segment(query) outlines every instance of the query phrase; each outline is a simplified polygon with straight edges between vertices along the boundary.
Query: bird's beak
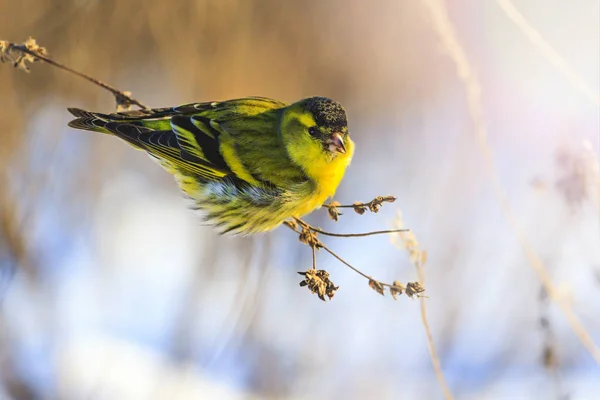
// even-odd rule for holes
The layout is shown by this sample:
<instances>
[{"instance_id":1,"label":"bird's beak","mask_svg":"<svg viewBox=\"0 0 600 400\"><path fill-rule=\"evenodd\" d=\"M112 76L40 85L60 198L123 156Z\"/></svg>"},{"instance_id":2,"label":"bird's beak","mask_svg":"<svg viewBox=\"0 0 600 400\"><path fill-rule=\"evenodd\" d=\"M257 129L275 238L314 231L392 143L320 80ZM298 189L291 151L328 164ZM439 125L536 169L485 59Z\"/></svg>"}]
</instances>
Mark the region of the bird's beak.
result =
<instances>
[{"instance_id":1,"label":"bird's beak","mask_svg":"<svg viewBox=\"0 0 600 400\"><path fill-rule=\"evenodd\" d=\"M332 134L331 138L327 140L329 150L332 152L338 152L344 154L346 153L346 151L343 140L343 137L341 133L336 132Z\"/></svg>"}]
</instances>

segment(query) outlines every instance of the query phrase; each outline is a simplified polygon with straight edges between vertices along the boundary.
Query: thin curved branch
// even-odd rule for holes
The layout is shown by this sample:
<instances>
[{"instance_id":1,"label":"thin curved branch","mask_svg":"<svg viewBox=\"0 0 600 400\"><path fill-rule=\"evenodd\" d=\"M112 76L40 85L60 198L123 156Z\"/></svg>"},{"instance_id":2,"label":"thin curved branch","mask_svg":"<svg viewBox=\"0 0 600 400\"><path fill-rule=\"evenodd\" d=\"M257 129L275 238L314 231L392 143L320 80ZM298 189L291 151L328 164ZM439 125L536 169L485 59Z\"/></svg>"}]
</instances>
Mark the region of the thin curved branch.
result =
<instances>
[{"instance_id":1,"label":"thin curved branch","mask_svg":"<svg viewBox=\"0 0 600 400\"><path fill-rule=\"evenodd\" d=\"M496 0L502 10L511 21L520 29L523 34L535 47L539 49L546 59L569 80L572 85L597 107L600 107L600 94L587 83L565 59L559 55L557 51L546 40L539 31L532 26L526 18L510 0Z\"/></svg>"},{"instance_id":2,"label":"thin curved branch","mask_svg":"<svg viewBox=\"0 0 600 400\"><path fill-rule=\"evenodd\" d=\"M374 235L387 234L397 233L409 231L411 229L396 229L375 231L360 233L335 233L321 230L320 228L317 228L310 225L298 218L294 217L297 222L302 225L314 232L319 233L326 236L350 238L351 237L365 237Z\"/></svg>"},{"instance_id":3,"label":"thin curved branch","mask_svg":"<svg viewBox=\"0 0 600 400\"><path fill-rule=\"evenodd\" d=\"M112 93L115 97L118 106L127 107L130 105L135 105L143 109L150 108L133 97L129 92L122 91L108 84L53 60L48 57L45 48L38 46L31 37L25 44L21 45L9 42L3 42L3 53L5 57L12 52L18 52L32 56L26 61L41 61L80 77ZM18 67L22 62L18 58L14 63Z\"/></svg>"}]
</instances>

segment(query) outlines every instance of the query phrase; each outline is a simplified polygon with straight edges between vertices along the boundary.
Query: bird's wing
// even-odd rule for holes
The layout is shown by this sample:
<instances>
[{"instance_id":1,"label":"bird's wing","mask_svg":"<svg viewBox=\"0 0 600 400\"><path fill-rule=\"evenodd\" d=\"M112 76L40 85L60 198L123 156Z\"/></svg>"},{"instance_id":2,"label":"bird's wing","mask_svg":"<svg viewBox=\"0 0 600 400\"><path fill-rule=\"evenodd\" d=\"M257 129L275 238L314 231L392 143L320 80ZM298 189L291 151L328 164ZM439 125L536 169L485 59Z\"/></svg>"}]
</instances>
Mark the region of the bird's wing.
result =
<instances>
[{"instance_id":1,"label":"bird's wing","mask_svg":"<svg viewBox=\"0 0 600 400\"><path fill-rule=\"evenodd\" d=\"M125 140L134 146L145 151L174 168L195 174L202 178L212 180L229 176L256 184L240 166L238 157L230 151L229 146L223 144L223 130L219 124L242 119L252 119L268 111L284 107L285 103L265 98L254 97L220 102L194 103L170 108L148 109L106 114L93 113L77 109L68 109L77 119L68 123L71 127L113 134Z\"/></svg>"}]
</instances>

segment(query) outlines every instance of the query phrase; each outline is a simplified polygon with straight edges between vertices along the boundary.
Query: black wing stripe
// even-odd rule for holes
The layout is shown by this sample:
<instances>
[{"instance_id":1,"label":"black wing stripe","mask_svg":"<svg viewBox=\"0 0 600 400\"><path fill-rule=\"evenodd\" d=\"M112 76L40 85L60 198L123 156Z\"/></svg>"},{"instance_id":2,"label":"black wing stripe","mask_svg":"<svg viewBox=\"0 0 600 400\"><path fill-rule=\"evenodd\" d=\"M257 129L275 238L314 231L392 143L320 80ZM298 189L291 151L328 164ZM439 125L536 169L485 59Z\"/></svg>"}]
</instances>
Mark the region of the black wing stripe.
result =
<instances>
[{"instance_id":1,"label":"black wing stripe","mask_svg":"<svg viewBox=\"0 0 600 400\"><path fill-rule=\"evenodd\" d=\"M171 124L191 133L194 137L207 161L214 165L216 168L227 171L231 170L220 153L219 148L218 131L211 132L214 137L210 137L205 131L200 129L194 124L189 116L174 116L171 120Z\"/></svg>"},{"instance_id":2,"label":"black wing stripe","mask_svg":"<svg viewBox=\"0 0 600 400\"><path fill-rule=\"evenodd\" d=\"M208 179L214 178L215 171L226 174L231 172L228 168L224 170L220 170L207 161L191 155L187 155L183 157L175 134L172 130L156 131L149 128L128 123L118 122L108 122L105 128L112 132L117 136L127 141L136 147L146 150L152 155L159 158L163 158L174 165L178 165Z\"/></svg>"},{"instance_id":3,"label":"black wing stripe","mask_svg":"<svg viewBox=\"0 0 600 400\"><path fill-rule=\"evenodd\" d=\"M198 115L191 116L191 123L206 135L213 139L218 139L221 133L211 125L211 120L208 118L202 117Z\"/></svg>"},{"instance_id":4,"label":"black wing stripe","mask_svg":"<svg viewBox=\"0 0 600 400\"><path fill-rule=\"evenodd\" d=\"M139 139L141 133L146 132L151 132L151 129L131 124L120 122L107 122L104 127L106 129L110 132L132 144L137 147L144 147L144 145Z\"/></svg>"}]
</instances>

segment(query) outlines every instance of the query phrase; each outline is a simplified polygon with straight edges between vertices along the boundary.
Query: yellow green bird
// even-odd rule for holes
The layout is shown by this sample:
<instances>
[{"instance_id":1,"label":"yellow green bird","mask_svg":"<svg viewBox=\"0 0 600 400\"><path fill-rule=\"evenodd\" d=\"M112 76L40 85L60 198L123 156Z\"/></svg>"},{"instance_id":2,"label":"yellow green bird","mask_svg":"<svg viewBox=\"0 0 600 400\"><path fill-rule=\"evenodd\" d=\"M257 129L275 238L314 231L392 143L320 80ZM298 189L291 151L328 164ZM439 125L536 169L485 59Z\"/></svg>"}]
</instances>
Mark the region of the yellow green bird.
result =
<instances>
[{"instance_id":1,"label":"yellow green bird","mask_svg":"<svg viewBox=\"0 0 600 400\"><path fill-rule=\"evenodd\" d=\"M346 112L339 103L324 97L310 97L291 104L259 96L231 100L190 104L169 108L147 109L107 114L96 113L73 108L68 109L77 118L69 123L70 127L115 135L153 157L168 171L174 175L180 187L194 203L194 207L203 211L206 221L215 226L223 233L248 234L267 231L275 228L290 217L300 217L318 208L335 193L353 156L354 144L348 133Z\"/></svg>"}]
</instances>

